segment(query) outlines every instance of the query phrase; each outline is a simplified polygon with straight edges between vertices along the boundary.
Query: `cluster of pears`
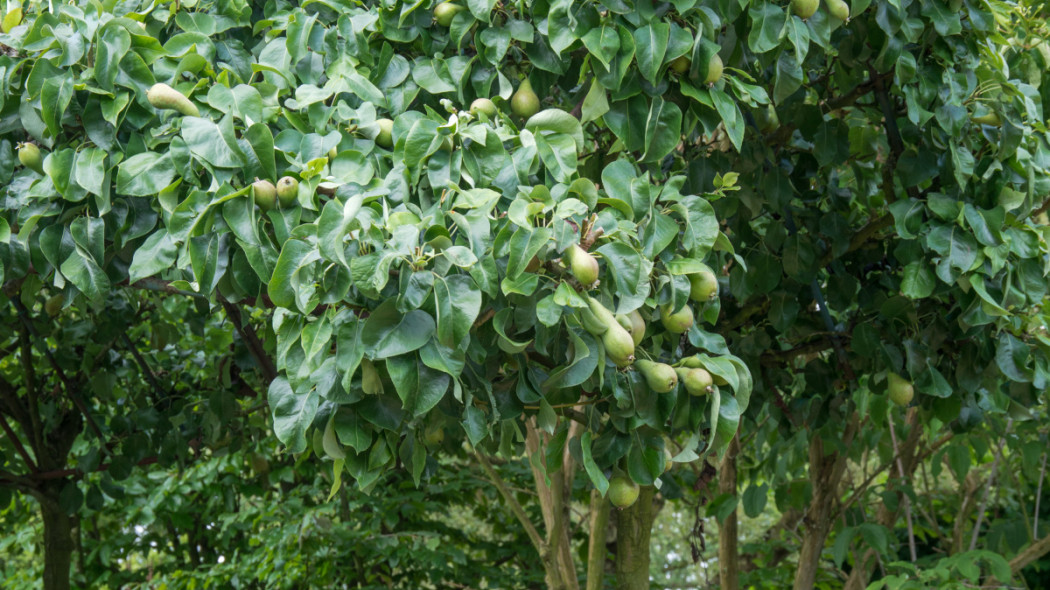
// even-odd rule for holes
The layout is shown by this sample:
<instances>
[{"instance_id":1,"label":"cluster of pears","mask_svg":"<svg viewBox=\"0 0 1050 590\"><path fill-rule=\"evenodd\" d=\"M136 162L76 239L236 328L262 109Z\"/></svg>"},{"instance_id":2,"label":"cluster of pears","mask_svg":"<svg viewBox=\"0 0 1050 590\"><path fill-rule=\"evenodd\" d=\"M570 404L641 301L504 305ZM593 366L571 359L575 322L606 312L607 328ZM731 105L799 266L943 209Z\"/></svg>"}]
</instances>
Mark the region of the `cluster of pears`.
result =
<instances>
[{"instance_id":1,"label":"cluster of pears","mask_svg":"<svg viewBox=\"0 0 1050 590\"><path fill-rule=\"evenodd\" d=\"M282 209L291 207L296 203L299 187L299 183L294 177L286 176L279 179L276 186L268 180L257 179L251 184L250 189L256 204L264 211L270 211L279 205Z\"/></svg>"},{"instance_id":2,"label":"cluster of pears","mask_svg":"<svg viewBox=\"0 0 1050 590\"><path fill-rule=\"evenodd\" d=\"M820 0L791 0L791 9L794 14L805 20L813 16L816 12L819 6ZM848 21L850 17L850 6L843 0L825 0L827 4L829 13L838 20L844 21Z\"/></svg>"},{"instance_id":3,"label":"cluster of pears","mask_svg":"<svg viewBox=\"0 0 1050 590\"><path fill-rule=\"evenodd\" d=\"M721 79L724 69L724 64L718 53L713 53L709 59L707 73L703 83L707 85L712 85L716 83ZM669 65L670 70L681 76L686 74L689 70L692 64L691 59L686 55L682 55L672 61Z\"/></svg>"},{"instance_id":4,"label":"cluster of pears","mask_svg":"<svg viewBox=\"0 0 1050 590\"><path fill-rule=\"evenodd\" d=\"M658 393L672 392L681 382L689 394L703 395L709 392L715 380L695 356L685 359L676 366L650 360L636 358L636 348L642 343L646 330L645 319L637 309L627 314L615 314L594 298L584 293L588 307L580 311L581 324L587 332L600 338L607 357L619 368L624 369L632 365L641 373L650 389ZM585 291L597 285L600 268L596 258L578 245L574 244L563 253L562 258L572 275ZM676 309L670 304L660 307L660 321L666 331L675 335L684 334L694 325L695 317L689 304ZM690 275L690 299L696 302L706 302L718 296L718 282L713 272L705 267Z\"/></svg>"}]
</instances>

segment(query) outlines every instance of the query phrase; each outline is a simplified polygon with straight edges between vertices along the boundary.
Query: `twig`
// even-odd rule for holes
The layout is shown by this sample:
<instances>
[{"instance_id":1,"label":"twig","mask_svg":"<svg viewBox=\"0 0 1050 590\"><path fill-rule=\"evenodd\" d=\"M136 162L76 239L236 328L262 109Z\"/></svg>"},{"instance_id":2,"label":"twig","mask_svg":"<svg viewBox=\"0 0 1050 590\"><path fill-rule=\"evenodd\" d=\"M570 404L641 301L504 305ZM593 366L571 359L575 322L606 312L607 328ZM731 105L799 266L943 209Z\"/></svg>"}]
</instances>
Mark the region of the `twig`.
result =
<instances>
[{"instance_id":1,"label":"twig","mask_svg":"<svg viewBox=\"0 0 1050 590\"><path fill-rule=\"evenodd\" d=\"M10 299L17 310L20 319L33 337L35 341L66 388L68 394L78 409L82 413L90 428L100 442L104 442L104 437L101 430L95 421L85 403L78 393L75 385L71 382L57 362L50 350L42 340L28 316L28 312L19 299L15 297Z\"/></svg>"},{"instance_id":2,"label":"twig","mask_svg":"<svg viewBox=\"0 0 1050 590\"><path fill-rule=\"evenodd\" d=\"M910 555L912 563L917 562L917 552L913 526L911 509L910 498L907 494L903 494L902 498L904 505L907 526ZM894 422L892 418L888 421L892 444L894 450L895 460L901 480L905 479L905 473L899 452L897 438L895 432Z\"/></svg>"},{"instance_id":3,"label":"twig","mask_svg":"<svg viewBox=\"0 0 1050 590\"><path fill-rule=\"evenodd\" d=\"M145 379L153 389L155 393L155 402L158 406L162 401L161 394L165 395L165 399L172 397L171 392L161 387L157 381L155 375L128 336L126 331L122 331L121 336L125 346L131 353L135 361L138 365Z\"/></svg>"},{"instance_id":4,"label":"twig","mask_svg":"<svg viewBox=\"0 0 1050 590\"><path fill-rule=\"evenodd\" d=\"M547 560L547 545L522 507L482 453L475 451L475 455L489 479L493 483L521 524L543 561Z\"/></svg>"},{"instance_id":5,"label":"twig","mask_svg":"<svg viewBox=\"0 0 1050 590\"><path fill-rule=\"evenodd\" d=\"M1012 418L1009 418L1004 433L1000 438L987 482L983 493L981 502L978 508L975 525L971 536L971 540L969 546L970 551L975 550L978 536L989 497L991 488L994 483L996 477L998 465L1002 455L1002 449L1005 443L1005 438L1012 426Z\"/></svg>"},{"instance_id":6,"label":"twig","mask_svg":"<svg viewBox=\"0 0 1050 590\"><path fill-rule=\"evenodd\" d=\"M16 450L23 459L31 471L35 473L38 471L38 467L29 455L25 448L15 434L7 421L7 420L3 413L0 413L0 426L11 441Z\"/></svg>"},{"instance_id":7,"label":"twig","mask_svg":"<svg viewBox=\"0 0 1050 590\"><path fill-rule=\"evenodd\" d=\"M1033 538L1038 538L1038 528L1041 493L1043 482L1045 475L1047 460L1047 455L1044 451L1042 458L1042 463L1037 488L1033 520L1032 534Z\"/></svg>"},{"instance_id":8,"label":"twig","mask_svg":"<svg viewBox=\"0 0 1050 590\"><path fill-rule=\"evenodd\" d=\"M266 353L261 341L250 324L246 324L241 320L240 309L221 296L220 301L226 314L245 343L251 354L259 365L265 380L268 384L278 377L278 372L272 360Z\"/></svg>"}]
</instances>

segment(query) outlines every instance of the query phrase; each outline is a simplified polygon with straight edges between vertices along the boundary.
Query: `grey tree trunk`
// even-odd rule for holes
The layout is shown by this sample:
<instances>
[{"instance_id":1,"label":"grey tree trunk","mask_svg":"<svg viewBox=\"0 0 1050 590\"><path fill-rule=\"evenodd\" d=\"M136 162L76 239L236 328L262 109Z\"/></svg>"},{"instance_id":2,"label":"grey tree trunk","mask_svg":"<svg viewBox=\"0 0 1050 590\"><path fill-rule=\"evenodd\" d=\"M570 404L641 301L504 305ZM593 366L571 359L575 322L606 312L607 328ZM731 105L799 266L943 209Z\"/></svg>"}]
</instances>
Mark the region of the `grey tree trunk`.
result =
<instances>
[{"instance_id":1,"label":"grey tree trunk","mask_svg":"<svg viewBox=\"0 0 1050 590\"><path fill-rule=\"evenodd\" d=\"M617 590L648 590L650 586L649 574L650 560L650 540L651 530L656 511L653 502L655 488L651 486L642 486L638 499L631 507L616 512L617 526L616 559L615 568Z\"/></svg>"}]
</instances>

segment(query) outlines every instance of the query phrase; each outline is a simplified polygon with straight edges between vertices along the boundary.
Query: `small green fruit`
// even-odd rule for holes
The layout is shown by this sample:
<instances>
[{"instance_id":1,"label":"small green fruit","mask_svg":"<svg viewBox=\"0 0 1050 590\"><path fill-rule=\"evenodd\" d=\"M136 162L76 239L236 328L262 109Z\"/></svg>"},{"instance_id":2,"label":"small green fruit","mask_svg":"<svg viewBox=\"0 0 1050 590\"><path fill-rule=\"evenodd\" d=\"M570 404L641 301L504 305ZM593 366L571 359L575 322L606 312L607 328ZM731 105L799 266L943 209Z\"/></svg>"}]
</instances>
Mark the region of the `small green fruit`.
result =
<instances>
[{"instance_id":1,"label":"small green fruit","mask_svg":"<svg viewBox=\"0 0 1050 590\"><path fill-rule=\"evenodd\" d=\"M465 9L465 7L449 2L442 2L435 7L433 12L436 22L443 27L449 27L451 24L456 14Z\"/></svg>"},{"instance_id":2,"label":"small green fruit","mask_svg":"<svg viewBox=\"0 0 1050 590\"><path fill-rule=\"evenodd\" d=\"M383 383L377 370L372 361L366 359L361 360L362 380L362 391L368 395L380 394L384 392Z\"/></svg>"},{"instance_id":3,"label":"small green fruit","mask_svg":"<svg viewBox=\"0 0 1050 590\"><path fill-rule=\"evenodd\" d=\"M642 374L645 377L647 384L651 390L657 393L667 393L673 390L678 384L678 376L673 367L667 364L650 361L643 359L635 360L635 366Z\"/></svg>"},{"instance_id":4,"label":"small green fruit","mask_svg":"<svg viewBox=\"0 0 1050 590\"><path fill-rule=\"evenodd\" d=\"M717 279L712 271L703 270L702 271L689 275L690 287L690 298L694 301L703 303L708 301L717 297L719 287Z\"/></svg>"},{"instance_id":5,"label":"small green fruit","mask_svg":"<svg viewBox=\"0 0 1050 590\"><path fill-rule=\"evenodd\" d=\"M376 121L376 123L379 127L380 131L375 138L375 143L381 147L389 149L393 146L392 135L393 120L382 118Z\"/></svg>"},{"instance_id":6,"label":"small green fruit","mask_svg":"<svg viewBox=\"0 0 1050 590\"><path fill-rule=\"evenodd\" d=\"M495 116L497 112L496 106L493 101L487 98L478 98L472 102L469 110L471 114L476 115L480 113L484 114L488 117L491 118Z\"/></svg>"},{"instance_id":7,"label":"small green fruit","mask_svg":"<svg viewBox=\"0 0 1050 590\"><path fill-rule=\"evenodd\" d=\"M277 190L275 186L267 180L256 179L251 186L251 191L254 197L256 204L264 211L270 211L276 206L277 200Z\"/></svg>"},{"instance_id":8,"label":"small green fruit","mask_svg":"<svg viewBox=\"0 0 1050 590\"><path fill-rule=\"evenodd\" d=\"M601 336L608 330L608 326L604 323L589 309L579 309L581 323L585 330L589 333L596 336Z\"/></svg>"},{"instance_id":9,"label":"small green fruit","mask_svg":"<svg viewBox=\"0 0 1050 590\"><path fill-rule=\"evenodd\" d=\"M434 447L440 445L443 441L445 437L445 433L443 428L439 424L431 423L425 429L423 437L424 444L429 447Z\"/></svg>"},{"instance_id":10,"label":"small green fruit","mask_svg":"<svg viewBox=\"0 0 1050 590\"><path fill-rule=\"evenodd\" d=\"M819 5L819 0L791 0L791 12L805 20L814 15Z\"/></svg>"},{"instance_id":11,"label":"small green fruit","mask_svg":"<svg viewBox=\"0 0 1050 590\"><path fill-rule=\"evenodd\" d=\"M682 359L680 364L684 367L689 368L702 368L703 366L701 359L695 355Z\"/></svg>"},{"instance_id":12,"label":"small green fruit","mask_svg":"<svg viewBox=\"0 0 1050 590\"><path fill-rule=\"evenodd\" d=\"M596 258L578 245L574 244L566 250L564 255L565 259L569 264L570 271L573 276L583 287L587 288L594 284L598 279L599 273L599 265Z\"/></svg>"},{"instance_id":13,"label":"small green fruit","mask_svg":"<svg viewBox=\"0 0 1050 590\"><path fill-rule=\"evenodd\" d=\"M62 310L64 303L64 297L60 294L56 294L46 300L44 307L45 311L49 317L56 317Z\"/></svg>"},{"instance_id":14,"label":"small green fruit","mask_svg":"<svg viewBox=\"0 0 1050 590\"><path fill-rule=\"evenodd\" d=\"M694 323L694 316L691 308L687 305L676 311L672 310L670 304L661 307L660 312L661 322L666 330L673 334L683 334L689 330Z\"/></svg>"},{"instance_id":15,"label":"small green fruit","mask_svg":"<svg viewBox=\"0 0 1050 590\"><path fill-rule=\"evenodd\" d=\"M634 355L635 349L634 340L629 332L613 320L613 322L602 336L602 342L607 355L614 363L618 368L624 368L632 364L636 360Z\"/></svg>"},{"instance_id":16,"label":"small green fruit","mask_svg":"<svg viewBox=\"0 0 1050 590\"><path fill-rule=\"evenodd\" d=\"M42 166L43 158L42 153L37 145L30 143L21 143L17 145L18 153L18 158L22 165L42 175L45 173Z\"/></svg>"},{"instance_id":17,"label":"small green fruit","mask_svg":"<svg viewBox=\"0 0 1050 590\"><path fill-rule=\"evenodd\" d=\"M675 369L679 379L688 393L695 396L701 396L710 393L713 382L712 375L702 368L682 368Z\"/></svg>"},{"instance_id":18,"label":"small green fruit","mask_svg":"<svg viewBox=\"0 0 1050 590\"><path fill-rule=\"evenodd\" d=\"M644 320L638 310L635 310L626 315L620 313L615 316L618 323L630 333L636 347L640 345L645 333L646 327Z\"/></svg>"},{"instance_id":19,"label":"small green fruit","mask_svg":"<svg viewBox=\"0 0 1050 590\"><path fill-rule=\"evenodd\" d=\"M617 475L610 480L608 492L608 498L613 506L621 509L629 507L637 501L640 493L640 486L628 478L622 475Z\"/></svg>"},{"instance_id":20,"label":"small green fruit","mask_svg":"<svg viewBox=\"0 0 1050 590\"><path fill-rule=\"evenodd\" d=\"M333 160L337 157L338 153L338 146L334 146L329 150L328 154L328 158L329 160Z\"/></svg>"},{"instance_id":21,"label":"small green fruit","mask_svg":"<svg viewBox=\"0 0 1050 590\"><path fill-rule=\"evenodd\" d=\"M904 407L911 403L914 396L914 388L912 383L895 373L891 372L887 374L888 383L887 390L890 400L899 406Z\"/></svg>"},{"instance_id":22,"label":"small green fruit","mask_svg":"<svg viewBox=\"0 0 1050 590\"><path fill-rule=\"evenodd\" d=\"M200 117L199 109L184 95L167 84L161 83L155 83L147 92L147 100L153 107L162 110L174 110L186 116Z\"/></svg>"},{"instance_id":23,"label":"small green fruit","mask_svg":"<svg viewBox=\"0 0 1050 590\"><path fill-rule=\"evenodd\" d=\"M831 15L841 21L848 21L850 16L850 6L843 0L826 0Z\"/></svg>"},{"instance_id":24,"label":"small green fruit","mask_svg":"<svg viewBox=\"0 0 1050 590\"><path fill-rule=\"evenodd\" d=\"M511 98L511 109L513 114L521 118L526 119L536 114L539 110L539 98L533 90L529 81L527 77L522 81L518 89Z\"/></svg>"},{"instance_id":25,"label":"small green fruit","mask_svg":"<svg viewBox=\"0 0 1050 590\"><path fill-rule=\"evenodd\" d=\"M716 83L722 76L724 68L724 65L719 55L716 53L711 56L708 66L707 75L705 79L705 83L710 85Z\"/></svg>"},{"instance_id":26,"label":"small green fruit","mask_svg":"<svg viewBox=\"0 0 1050 590\"><path fill-rule=\"evenodd\" d=\"M691 61L688 56L684 55L677 58L670 63L669 68L672 71L680 75L683 75L687 73L691 65Z\"/></svg>"},{"instance_id":27,"label":"small green fruit","mask_svg":"<svg viewBox=\"0 0 1050 590\"><path fill-rule=\"evenodd\" d=\"M278 180L276 187L277 195L281 208L286 208L292 206L296 202L298 194L299 182L294 178L289 176L285 176Z\"/></svg>"},{"instance_id":28,"label":"small green fruit","mask_svg":"<svg viewBox=\"0 0 1050 590\"><path fill-rule=\"evenodd\" d=\"M987 125L997 127L1001 126L1002 122L998 114L993 111L989 111L988 113L972 117L972 121L976 124L981 125Z\"/></svg>"}]
</instances>

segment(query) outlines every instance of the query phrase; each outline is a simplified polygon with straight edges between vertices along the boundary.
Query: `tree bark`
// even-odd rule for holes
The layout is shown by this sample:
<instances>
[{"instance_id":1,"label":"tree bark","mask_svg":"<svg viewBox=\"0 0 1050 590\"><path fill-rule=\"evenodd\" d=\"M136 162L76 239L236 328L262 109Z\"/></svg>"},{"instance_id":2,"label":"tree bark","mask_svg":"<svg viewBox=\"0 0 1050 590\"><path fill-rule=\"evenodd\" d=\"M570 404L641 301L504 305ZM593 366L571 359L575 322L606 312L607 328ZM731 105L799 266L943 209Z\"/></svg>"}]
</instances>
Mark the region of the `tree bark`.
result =
<instances>
[{"instance_id":1,"label":"tree bark","mask_svg":"<svg viewBox=\"0 0 1050 590\"><path fill-rule=\"evenodd\" d=\"M72 534L72 520L58 504L57 494L39 495L39 500L44 528L44 563L43 590L70 590L70 572L72 560L72 556L75 546Z\"/></svg>"},{"instance_id":2,"label":"tree bark","mask_svg":"<svg viewBox=\"0 0 1050 590\"><path fill-rule=\"evenodd\" d=\"M737 510L735 508L721 524L719 530L719 566L720 586L721 590L738 590L739 586L738 524ZM728 494L735 496L737 491L736 457L739 452L739 440L737 436L731 442L721 465L719 476L718 485L720 495Z\"/></svg>"},{"instance_id":3,"label":"tree bark","mask_svg":"<svg viewBox=\"0 0 1050 590\"><path fill-rule=\"evenodd\" d=\"M806 527L793 586L794 590L813 590L819 568L819 561L831 524L831 519L838 497L839 484L845 470L847 456L843 453L835 452L825 455L823 441L819 433L813 432L809 450L809 470L812 489L812 496L804 517ZM858 419L853 415L842 437L843 447L848 448L856 432Z\"/></svg>"},{"instance_id":4,"label":"tree bark","mask_svg":"<svg viewBox=\"0 0 1050 590\"><path fill-rule=\"evenodd\" d=\"M545 557L547 583L549 590L578 590L579 586L570 541L568 522L569 518L568 506L564 499L568 496L566 485L571 486L571 466L563 465L563 472L547 474L544 464L544 449L549 438L547 434L537 430L534 417L526 422L526 447L544 521L546 534L546 544L549 554Z\"/></svg>"},{"instance_id":5,"label":"tree bark","mask_svg":"<svg viewBox=\"0 0 1050 590\"><path fill-rule=\"evenodd\" d=\"M652 486L642 486L636 502L631 506L617 512L617 533L615 569L617 590L648 590L650 586L649 572L650 566L650 539L652 524L655 517L655 510L653 500L656 489Z\"/></svg>"},{"instance_id":6,"label":"tree bark","mask_svg":"<svg viewBox=\"0 0 1050 590\"><path fill-rule=\"evenodd\" d=\"M586 590L601 590L603 586L607 551L606 544L607 531L609 519L610 505L609 501L601 496L597 490L592 490L591 497L591 518L589 536L587 567Z\"/></svg>"}]
</instances>

